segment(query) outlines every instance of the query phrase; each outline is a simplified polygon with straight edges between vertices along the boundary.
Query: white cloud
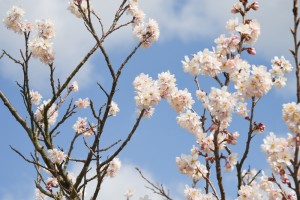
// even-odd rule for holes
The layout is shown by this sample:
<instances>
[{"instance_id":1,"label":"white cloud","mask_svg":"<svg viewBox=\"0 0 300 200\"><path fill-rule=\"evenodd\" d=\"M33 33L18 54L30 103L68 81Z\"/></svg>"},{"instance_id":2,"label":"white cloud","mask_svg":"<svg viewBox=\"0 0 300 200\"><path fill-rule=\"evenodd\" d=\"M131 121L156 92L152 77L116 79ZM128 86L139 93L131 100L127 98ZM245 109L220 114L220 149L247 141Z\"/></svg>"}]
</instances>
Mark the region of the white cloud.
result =
<instances>
[{"instance_id":1,"label":"white cloud","mask_svg":"<svg viewBox=\"0 0 300 200\"><path fill-rule=\"evenodd\" d=\"M160 200L163 198L160 196L155 194L150 190L145 187L145 185L149 186L141 177L135 169L136 166L134 164L122 163L122 167L116 177L112 178L106 178L102 184L99 196L102 199L125 199L124 194L129 189L133 189L134 193L132 200L137 200L141 197L148 195L151 200ZM157 180L155 180L150 172L144 169L140 168L144 175L149 180L154 183L157 183ZM92 182L87 189L87 195L89 198L89 194L93 194L93 188L95 188L96 183ZM171 188L164 185L165 189L171 189L171 193L177 195L177 188ZM79 167L74 169L74 174L79 171ZM183 199L172 195L172 199Z\"/></svg>"},{"instance_id":2,"label":"white cloud","mask_svg":"<svg viewBox=\"0 0 300 200\"><path fill-rule=\"evenodd\" d=\"M189 42L211 40L225 32L225 24L228 19L235 16L230 13L230 9L235 0L220 1L206 0L188 0L184 1L172 0L139 0L140 7L144 10L148 17L156 19L159 23L161 31L161 42L173 40L179 40ZM13 5L22 5L27 11L25 17L32 21L42 18L50 18L54 19L57 30L57 35L54 41L55 45L56 59L56 72L59 77L65 77L78 63L86 52L94 43L93 39L85 29L82 22L67 11L67 2L58 0L44 1L30 0L26 1L22 0L14 0L8 1L0 0L1 4L0 13L4 13ZM292 3L288 4L287 2L278 0L263 0L259 1L260 7L258 11L252 14L261 24L262 30L262 34L256 46L257 53L262 56L267 60L272 59L274 55L281 56L279 55L289 56L288 50L292 45L292 38L288 27L292 25ZM126 30L116 32L104 44L110 49L115 49L121 51L132 45L134 40L129 26ZM0 26L1 38L0 37L1 48L9 51L7 52L18 52L20 47L23 43L21 37L9 31L1 24ZM117 8L119 1L98 0L91 2L100 15L107 28L108 26L107 22L113 18L113 11ZM48 85L48 71L47 66L35 61L32 67L33 77L30 82L34 87L43 88ZM20 79L20 69L6 59L5 58L4 66L0 68L2 76L14 80ZM85 80L94 75L94 67L91 62L88 62L85 71L80 73L80 79ZM88 81L82 81L83 86L89 85ZM199 42L199 49L203 48ZM11 53L17 57L17 53Z\"/></svg>"},{"instance_id":3,"label":"white cloud","mask_svg":"<svg viewBox=\"0 0 300 200\"><path fill-rule=\"evenodd\" d=\"M95 43L93 39L85 28L81 20L72 15L67 9L67 1L54 0L50 1L43 1L29 0L27 1L13 0L8 2L1 1L0 13L4 13L0 16L2 19L7 10L13 5L19 5L24 8L26 12L24 18L32 22L33 22L37 19L46 19L50 18L54 21L56 29L56 36L54 39L55 58L56 75L63 80L75 67L89 50ZM16 58L20 58L19 51L23 44L23 37L12 32L4 27L3 22L0 25L1 39L0 37L1 49L5 50ZM30 66L31 77L30 82L34 88L41 89L45 89L49 84L49 71L48 66L41 63L34 58ZM21 74L20 67L16 65L6 58L2 59L3 65L0 69L2 76L9 79L21 81ZM96 7L100 7L103 12L101 12L106 29L108 28L108 22L111 22L112 16L111 10L116 10L117 2L113 3L104 3L100 1L95 1ZM77 77L82 88L83 87L89 85L89 81L94 75L94 67L90 61L88 61ZM113 46L122 42L125 36L127 38L132 38L131 32L127 30L128 31L119 31L112 35L112 38L103 44L107 46ZM128 39L124 47L134 40ZM97 77L103 78L99 74Z\"/></svg>"}]
</instances>

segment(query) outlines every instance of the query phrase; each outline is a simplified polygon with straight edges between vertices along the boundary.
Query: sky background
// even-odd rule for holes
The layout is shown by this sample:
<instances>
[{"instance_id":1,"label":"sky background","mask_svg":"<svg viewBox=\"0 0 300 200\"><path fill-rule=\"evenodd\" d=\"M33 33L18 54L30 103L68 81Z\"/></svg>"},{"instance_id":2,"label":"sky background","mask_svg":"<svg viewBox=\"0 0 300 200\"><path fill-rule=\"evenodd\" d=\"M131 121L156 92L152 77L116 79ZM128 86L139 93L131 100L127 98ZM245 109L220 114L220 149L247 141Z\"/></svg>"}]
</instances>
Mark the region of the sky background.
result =
<instances>
[{"instance_id":1,"label":"sky background","mask_svg":"<svg viewBox=\"0 0 300 200\"><path fill-rule=\"evenodd\" d=\"M181 89L188 88L195 98L195 87L193 77L183 72L181 62L185 55L190 55L206 48L211 49L214 45L214 39L225 32L225 24L228 19L236 17L229 12L234 0L153 0L149 1L140 0L139 7L145 12L147 16L158 21L161 35L159 41L147 49L140 49L126 67L119 82L119 89L114 99L119 105L121 112L114 118L110 118L106 128L103 143L104 147L116 140L124 138L128 133L135 120L135 111L134 90L132 84L134 78L142 72L148 74L156 79L158 73L169 70L177 77L177 86ZM166 101L160 101L152 118L144 119L129 144L121 154L122 168L119 175L114 179L105 182L101 194L104 200L113 199L124 199L123 195L128 188L132 188L135 192L134 200L146 194L154 200L160 199L144 187L145 183L133 167L139 167L152 181L162 183L170 189L171 195L174 199L182 199L183 191L185 184L191 184L190 180L179 172L175 163L175 157L183 153L188 154L195 141L194 136L176 124L176 114ZM82 22L67 10L68 1L54 0L49 1L43 0L0 0L0 18L4 18L6 11L14 5L23 7L26 11L24 18L32 22L38 19L53 19L56 27L56 36L54 40L56 76L63 80L79 62L83 56L94 44L93 38L86 31ZM29 156L33 149L32 145L24 132L1 102L0 104L0 125L2 136L0 143L0 158L2 158L0 174L0 199L7 200L33 200L35 172L33 166L23 160L10 149L9 144ZM252 16L261 24L261 36L255 46L257 55L246 57L250 64L262 64L270 67L270 60L275 56L283 55L292 61L288 51L292 46L292 37L288 28L292 26L292 1L280 0L265 0L259 1L260 7L258 12L252 12ZM260 149L260 144L268 132L273 131L277 134L285 136L287 132L286 126L281 119L282 104L288 102L295 101L295 81L294 74L290 74L287 86L283 89L270 91L258 104L255 120L266 124L266 131L255 138L246 166L267 170L265 156ZM89 97L99 106L106 100L95 83L99 82L109 88L110 78L99 51L85 64L84 69L73 79L79 82L79 93L71 95L75 99ZM21 68L4 57L0 62L0 90L4 92L16 108L23 114L24 110L17 86L15 81L21 81ZM137 43L132 34L131 26L115 33L104 44L110 55L115 66L119 65ZM30 81L32 89L40 91L45 101L50 97L48 77L49 70L47 66L32 58L30 69ZM23 47L23 37L7 30L1 22L0 27L0 48L5 50L15 57L19 57L19 49ZM113 17L112 13L121 1L95 0L92 3L93 7L102 18L106 28ZM78 117L89 115L89 111L79 111L62 129L62 138L57 140L57 144L62 146L67 145L74 133L72 127ZM242 120L235 118L229 130L234 131L238 130L241 136L240 143L234 148L237 152L244 146L243 137L247 132L247 124ZM224 175L224 181L226 186L228 199L234 199L235 177L235 172ZM200 85L204 88L209 88L214 85L208 78L200 78ZM79 155L83 155L84 151L78 139L78 146L74 151ZM79 166L73 165L70 170L75 173ZM195 106L201 112L201 105L198 101Z\"/></svg>"}]
</instances>

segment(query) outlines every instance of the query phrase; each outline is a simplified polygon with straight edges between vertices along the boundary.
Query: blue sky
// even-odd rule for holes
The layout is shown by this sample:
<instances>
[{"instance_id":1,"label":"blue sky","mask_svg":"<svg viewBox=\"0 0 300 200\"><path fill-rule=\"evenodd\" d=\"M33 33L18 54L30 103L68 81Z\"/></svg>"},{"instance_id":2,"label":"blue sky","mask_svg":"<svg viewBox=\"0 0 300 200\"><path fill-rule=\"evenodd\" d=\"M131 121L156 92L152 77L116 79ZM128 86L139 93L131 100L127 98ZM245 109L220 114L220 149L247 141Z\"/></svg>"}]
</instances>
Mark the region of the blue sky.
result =
<instances>
[{"instance_id":1,"label":"blue sky","mask_svg":"<svg viewBox=\"0 0 300 200\"><path fill-rule=\"evenodd\" d=\"M121 111L118 116L110 120L106 130L103 144L108 145L117 139L125 137L135 120L135 111L134 90L132 84L135 77L142 72L156 78L158 73L169 70L176 75L178 87L182 89L187 87L194 96L195 89L193 78L189 75L182 72L181 61L185 56L199 51L214 46L213 40L221 34L225 33L225 24L228 19L234 17L229 11L235 1L207 0L189 0L185 1L171 0L140 0L140 8L144 10L148 17L153 18L158 21L161 33L160 40L148 49L140 49L127 66L120 80L119 90L114 99L119 105ZM154 199L160 199L144 188L145 183L133 169L137 165L154 180L162 183L171 189L171 196L180 199L185 184L190 184L190 180L184 176L180 174L175 163L175 157L183 153L189 153L191 146L195 143L194 136L178 126L176 122L176 114L166 102L162 100L156 108L154 116L150 119L143 120L139 128L127 147L120 155L123 165L120 175L110 183L105 184L102 193L104 199L123 199L123 194L128 188L132 188L136 194L133 199L137 199L144 194L148 194ZM22 6L26 11L25 18L29 20L52 18L55 22L57 33L54 43L56 59L56 75L61 78L65 77L80 60L82 56L94 43L92 39L85 30L81 21L69 13L67 9L67 2L56 0L49 1L27 0L15 0L7 1L1 0L0 18L4 17L7 10L14 5ZM0 108L0 127L2 131L2 138L0 142L0 155L2 162L0 173L2 180L0 184L0 199L6 200L33 199L34 184L33 180L35 176L33 166L26 163L9 148L10 144L28 156L33 149L24 132L1 103ZM280 0L265 0L259 2L261 7L254 17L261 23L262 34L256 45L257 56L248 57L251 64L262 64L270 67L270 61L273 57L282 55L291 60L288 50L292 45L292 38L289 32L289 27L292 23L291 9L292 5ZM293 73L285 89L273 90L261 100L257 109L256 120L266 124L266 130L263 134L256 137L248 162L245 166L250 165L259 169L268 167L263 163L265 155L260 151L260 145L265 135L270 131L283 135L287 132L285 125L281 118L281 104L295 100L295 83ZM78 80L80 88L79 93L73 95L73 99L89 97L100 105L105 100L95 82L101 82L105 87L109 87L109 75L104 67L103 59L98 52L86 64L84 68L74 80ZM23 112L22 103L15 81L20 80L21 71L19 67L5 58L0 61L0 90L4 92L19 111ZM136 43L129 28L113 35L105 44L116 66L120 63ZM48 72L48 67L34 60L32 64L30 79L32 88L39 91L45 99L49 99ZM0 28L0 48L16 56L23 44L23 38L8 30L1 23ZM108 1L92 1L99 14L103 17L105 23L111 19L112 10L118 4ZM79 111L62 130L64 135L57 143L63 146L73 135L72 127L78 116L84 116L89 113L85 111ZM239 131L242 138L247 129L246 125L238 119L234 119L230 129ZM225 175L225 182L232 183L235 173ZM200 83L205 87L211 87L207 78L200 78ZM236 196L228 186L228 197ZM80 141L76 153L82 154ZM243 146L242 142L235 147L237 151ZM197 101L196 109L201 109L201 104ZM76 173L76 165L72 170ZM118 192L111 192L114 188Z\"/></svg>"}]
</instances>

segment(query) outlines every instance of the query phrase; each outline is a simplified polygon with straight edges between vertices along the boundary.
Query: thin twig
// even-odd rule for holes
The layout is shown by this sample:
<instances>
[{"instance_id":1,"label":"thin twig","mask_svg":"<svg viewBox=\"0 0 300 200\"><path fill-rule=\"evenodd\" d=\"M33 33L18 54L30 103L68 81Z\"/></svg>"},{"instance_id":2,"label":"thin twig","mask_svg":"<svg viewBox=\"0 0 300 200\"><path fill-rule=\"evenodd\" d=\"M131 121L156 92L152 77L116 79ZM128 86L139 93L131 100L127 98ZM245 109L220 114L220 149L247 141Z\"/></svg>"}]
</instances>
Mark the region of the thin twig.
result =
<instances>
[{"instance_id":1,"label":"thin twig","mask_svg":"<svg viewBox=\"0 0 300 200\"><path fill-rule=\"evenodd\" d=\"M139 168L135 168L139 173L142 178L149 184L153 187L145 187L151 190L155 193L162 196L167 199L170 200L171 200L173 199L168 196L170 195L166 193L164 188L162 184L158 186L154 184L148 179L145 177Z\"/></svg>"}]
</instances>

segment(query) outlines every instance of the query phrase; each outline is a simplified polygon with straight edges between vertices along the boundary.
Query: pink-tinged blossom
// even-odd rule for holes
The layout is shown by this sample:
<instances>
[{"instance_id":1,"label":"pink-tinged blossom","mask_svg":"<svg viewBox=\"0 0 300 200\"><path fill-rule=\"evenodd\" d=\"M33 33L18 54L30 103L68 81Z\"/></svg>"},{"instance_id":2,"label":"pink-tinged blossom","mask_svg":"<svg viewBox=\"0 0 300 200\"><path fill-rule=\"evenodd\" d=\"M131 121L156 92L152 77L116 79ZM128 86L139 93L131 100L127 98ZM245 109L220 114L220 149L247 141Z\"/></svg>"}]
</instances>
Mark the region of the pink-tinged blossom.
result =
<instances>
[{"instance_id":1,"label":"pink-tinged blossom","mask_svg":"<svg viewBox=\"0 0 300 200\"><path fill-rule=\"evenodd\" d=\"M32 39L31 39L28 44L30 50L33 56L34 57L39 58L41 62L46 63L44 64L49 64L53 63L54 59L53 43L49 42L49 40L46 40L40 37L36 37Z\"/></svg>"},{"instance_id":2,"label":"pink-tinged blossom","mask_svg":"<svg viewBox=\"0 0 300 200\"><path fill-rule=\"evenodd\" d=\"M48 151L50 158L52 161L52 162L60 164L64 161L67 156L65 155L63 151L57 150L59 149L53 148L55 149L49 149Z\"/></svg>"},{"instance_id":3,"label":"pink-tinged blossom","mask_svg":"<svg viewBox=\"0 0 300 200\"><path fill-rule=\"evenodd\" d=\"M172 93L168 99L168 101L172 107L177 113L181 113L185 111L187 109L191 109L191 108L195 101L192 98L191 93L189 93L188 89L180 90L177 89Z\"/></svg>"},{"instance_id":4,"label":"pink-tinged blossom","mask_svg":"<svg viewBox=\"0 0 300 200\"><path fill-rule=\"evenodd\" d=\"M175 76L168 71L167 72L163 72L159 74L158 75L158 83L160 94L162 98L167 98L170 94L176 90L176 80Z\"/></svg>"},{"instance_id":5,"label":"pink-tinged blossom","mask_svg":"<svg viewBox=\"0 0 300 200\"><path fill-rule=\"evenodd\" d=\"M88 129L87 123L87 119L86 117L84 118L78 117L77 121L76 122L73 126L74 131L78 134L81 134L87 131Z\"/></svg>"},{"instance_id":6,"label":"pink-tinged blossom","mask_svg":"<svg viewBox=\"0 0 300 200\"><path fill-rule=\"evenodd\" d=\"M237 155L236 153L232 153L227 157L226 162L224 167L224 171L229 172L233 171L234 168L237 163L238 159L237 160Z\"/></svg>"},{"instance_id":7,"label":"pink-tinged blossom","mask_svg":"<svg viewBox=\"0 0 300 200\"><path fill-rule=\"evenodd\" d=\"M253 55L257 54L256 53L256 52L255 48L248 48L247 50L248 54Z\"/></svg>"},{"instance_id":8,"label":"pink-tinged blossom","mask_svg":"<svg viewBox=\"0 0 300 200\"><path fill-rule=\"evenodd\" d=\"M46 188L51 191L52 191L52 187L57 188L58 186L58 180L55 178L48 178L46 181Z\"/></svg>"},{"instance_id":9,"label":"pink-tinged blossom","mask_svg":"<svg viewBox=\"0 0 300 200\"><path fill-rule=\"evenodd\" d=\"M76 122L73 126L73 128L77 135L78 134L82 134L87 138L91 136L95 132L95 128L93 124L89 124L86 117L84 118L78 117L77 121Z\"/></svg>"},{"instance_id":10,"label":"pink-tinged blossom","mask_svg":"<svg viewBox=\"0 0 300 200\"><path fill-rule=\"evenodd\" d=\"M227 63L228 57L227 59L227 54L229 54L235 52L239 47L240 39L239 41L239 36L235 35L233 35L229 37L225 37L224 33L214 40L214 41L217 45L215 52L216 55L218 60L222 63L221 67L224 68L223 64ZM239 58L239 56L236 56L232 61Z\"/></svg>"},{"instance_id":11,"label":"pink-tinged blossom","mask_svg":"<svg viewBox=\"0 0 300 200\"><path fill-rule=\"evenodd\" d=\"M186 129L193 134L197 135L202 133L202 129L201 125L200 118L197 114L196 112L192 112L191 110L187 110L185 113L181 113L177 118L177 122L181 127Z\"/></svg>"},{"instance_id":12,"label":"pink-tinged blossom","mask_svg":"<svg viewBox=\"0 0 300 200\"><path fill-rule=\"evenodd\" d=\"M214 131L212 131L212 133L206 137L202 137L202 135L197 136L197 142L199 143L201 150L202 150L208 154L212 153L212 152L214 149L214 144L213 139L214 141L214 135L217 133ZM220 151L221 150L224 149L226 145L226 134L223 134L219 133L217 137L218 142Z\"/></svg>"},{"instance_id":13,"label":"pink-tinged blossom","mask_svg":"<svg viewBox=\"0 0 300 200\"><path fill-rule=\"evenodd\" d=\"M39 105L42 98L42 96L39 92L35 91L31 90L33 91L30 91L30 97L31 103L35 105Z\"/></svg>"},{"instance_id":14,"label":"pink-tinged blossom","mask_svg":"<svg viewBox=\"0 0 300 200\"><path fill-rule=\"evenodd\" d=\"M89 105L90 107L90 102L88 98L83 99L79 98L75 103L75 105L79 108L83 108L84 109L88 107Z\"/></svg>"},{"instance_id":15,"label":"pink-tinged blossom","mask_svg":"<svg viewBox=\"0 0 300 200\"><path fill-rule=\"evenodd\" d=\"M265 125L262 123L258 123L258 125L255 121L254 123L254 125L253 129L254 133L260 133L264 132L265 128Z\"/></svg>"},{"instance_id":16,"label":"pink-tinged blossom","mask_svg":"<svg viewBox=\"0 0 300 200\"><path fill-rule=\"evenodd\" d=\"M238 136L239 138L239 134L236 130L236 132L230 133L228 133L227 139L227 143L230 144L235 145L237 142Z\"/></svg>"},{"instance_id":17,"label":"pink-tinged blossom","mask_svg":"<svg viewBox=\"0 0 300 200\"><path fill-rule=\"evenodd\" d=\"M186 185L186 187L184 191L184 195L186 198L186 200L201 200L201 193L200 189L192 188Z\"/></svg>"},{"instance_id":18,"label":"pink-tinged blossom","mask_svg":"<svg viewBox=\"0 0 300 200\"><path fill-rule=\"evenodd\" d=\"M259 5L258 2L254 1L256 2L254 2L250 5L250 9L251 8L256 11L259 9Z\"/></svg>"},{"instance_id":19,"label":"pink-tinged blossom","mask_svg":"<svg viewBox=\"0 0 300 200\"><path fill-rule=\"evenodd\" d=\"M37 20L36 22L38 29L38 36L46 40L51 39L55 36L55 30L53 21L49 19L45 19L47 20Z\"/></svg>"},{"instance_id":20,"label":"pink-tinged blossom","mask_svg":"<svg viewBox=\"0 0 300 200\"><path fill-rule=\"evenodd\" d=\"M109 164L108 168L107 169L107 175L112 178L113 177L115 177L119 171L121 167L121 160L120 162L119 158L114 158Z\"/></svg>"},{"instance_id":21,"label":"pink-tinged blossom","mask_svg":"<svg viewBox=\"0 0 300 200\"><path fill-rule=\"evenodd\" d=\"M48 124L50 126L54 124L55 124L56 120L58 116L57 105L54 103L48 110L47 114ZM43 101L43 105L42 103L37 109L35 113L36 119L37 117L38 122L43 123L44 123L44 109L46 105L50 102L50 99L46 101ZM43 125L42 123L41 125Z\"/></svg>"},{"instance_id":22,"label":"pink-tinged blossom","mask_svg":"<svg viewBox=\"0 0 300 200\"><path fill-rule=\"evenodd\" d=\"M297 104L294 102L291 103L283 104L282 115L283 118L286 123L286 124L290 131L291 131L295 134L299 134L300 132L300 104Z\"/></svg>"}]
</instances>

